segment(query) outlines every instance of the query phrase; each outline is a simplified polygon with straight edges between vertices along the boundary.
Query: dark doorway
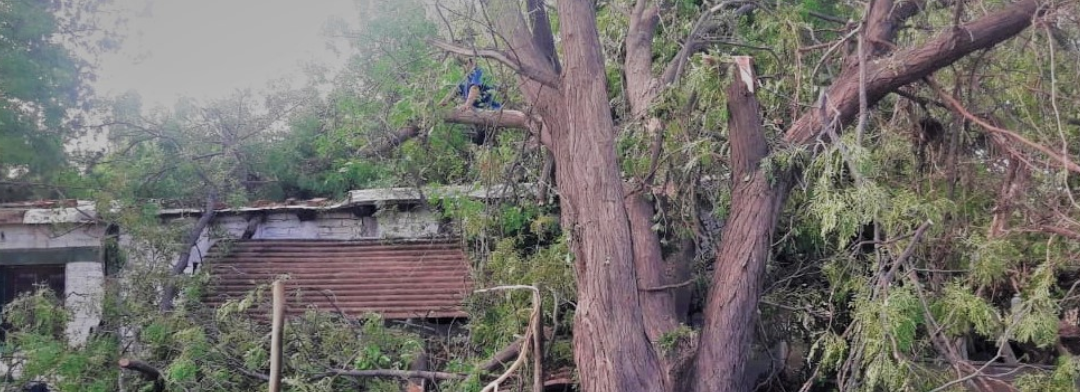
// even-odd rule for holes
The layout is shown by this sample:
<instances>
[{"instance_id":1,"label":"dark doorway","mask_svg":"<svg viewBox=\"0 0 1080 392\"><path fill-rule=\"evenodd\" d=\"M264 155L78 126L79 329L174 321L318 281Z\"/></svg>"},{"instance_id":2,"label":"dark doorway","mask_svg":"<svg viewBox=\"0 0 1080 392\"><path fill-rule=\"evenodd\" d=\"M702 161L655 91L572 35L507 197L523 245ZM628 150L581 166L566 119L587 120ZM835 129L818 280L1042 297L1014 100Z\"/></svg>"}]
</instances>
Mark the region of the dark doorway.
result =
<instances>
[{"instance_id":1,"label":"dark doorway","mask_svg":"<svg viewBox=\"0 0 1080 392\"><path fill-rule=\"evenodd\" d=\"M62 298L65 292L65 266L61 263L51 265L22 265L0 266L0 312L9 303L21 294L34 292L40 285L53 290L57 297ZM0 325L0 341L4 340L9 327L4 320Z\"/></svg>"}]
</instances>

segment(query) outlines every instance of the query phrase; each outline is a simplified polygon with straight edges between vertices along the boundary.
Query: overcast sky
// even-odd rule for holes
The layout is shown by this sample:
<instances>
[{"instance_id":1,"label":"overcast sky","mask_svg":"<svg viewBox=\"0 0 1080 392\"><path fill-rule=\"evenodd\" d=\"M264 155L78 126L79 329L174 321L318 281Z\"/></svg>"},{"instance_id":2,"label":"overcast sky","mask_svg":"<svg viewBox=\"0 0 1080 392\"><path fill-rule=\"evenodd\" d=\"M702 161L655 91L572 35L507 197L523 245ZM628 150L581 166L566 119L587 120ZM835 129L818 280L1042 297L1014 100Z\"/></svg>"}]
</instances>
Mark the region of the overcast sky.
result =
<instances>
[{"instance_id":1,"label":"overcast sky","mask_svg":"<svg viewBox=\"0 0 1080 392\"><path fill-rule=\"evenodd\" d=\"M204 99L222 97L242 88L262 88L270 80L300 74L301 63L308 61L337 65L341 61L327 46L324 25L331 16L352 20L355 13L352 0L115 0L120 12L129 16L128 29L130 33L120 51L108 54L101 58L94 86L99 94L119 94L129 90L137 91L143 98L144 106L170 105L180 96Z\"/></svg>"}]
</instances>

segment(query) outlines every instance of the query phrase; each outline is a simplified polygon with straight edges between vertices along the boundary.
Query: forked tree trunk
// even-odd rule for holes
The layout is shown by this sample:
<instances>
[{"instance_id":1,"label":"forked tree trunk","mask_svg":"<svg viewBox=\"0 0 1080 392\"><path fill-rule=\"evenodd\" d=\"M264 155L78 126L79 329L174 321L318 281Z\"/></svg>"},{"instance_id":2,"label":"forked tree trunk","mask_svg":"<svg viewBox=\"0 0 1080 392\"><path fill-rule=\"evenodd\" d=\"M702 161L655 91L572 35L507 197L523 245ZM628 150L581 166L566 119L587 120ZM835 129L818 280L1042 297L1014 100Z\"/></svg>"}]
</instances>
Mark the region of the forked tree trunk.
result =
<instances>
[{"instance_id":1,"label":"forked tree trunk","mask_svg":"<svg viewBox=\"0 0 1080 392\"><path fill-rule=\"evenodd\" d=\"M752 387L746 373L746 363L749 359L752 337L751 333L768 255L773 231L788 191L787 178L773 178L758 166L769 152L763 132L763 123L758 102L743 80L735 78L727 91L729 116L728 129L732 154L732 188L731 214L722 232L722 241L717 253L718 258L712 282L712 292L706 305L706 322L701 333L701 343L691 380L694 391L748 391Z\"/></svg>"},{"instance_id":2,"label":"forked tree trunk","mask_svg":"<svg viewBox=\"0 0 1080 392\"><path fill-rule=\"evenodd\" d=\"M519 72L524 99L536 110L544 127L538 134L554 155L564 228L568 232L576 258L578 301L574 330L574 351L583 391L657 391L730 392L748 391L751 386L744 376L754 318L772 235L782 206L790 190L791 172L765 173L758 165L768 152L761 130L759 107L746 85L739 80L729 89L733 173L732 210L723 232L693 375L684 386L666 378L662 361L652 343L665 327L663 297L642 294L656 278L649 266L663 266L654 249L634 241L656 241L656 235L640 228L650 226L638 200L627 201L615 149L615 134L596 25L595 2L582 0L560 0L558 7L563 66L552 65L553 49L543 38L547 30L530 32L515 2L490 0L497 29L510 45L507 51L486 50L479 52L446 44L435 45L464 56L479 53L504 63ZM849 66L828 90L820 106L803 114L786 133L785 142L799 147L814 143L826 127L844 128L858 113L862 94L870 108L891 91L927 76L974 51L991 47L1027 29L1039 6L1038 0L1021 0L996 13L946 31L918 47L864 63L863 70ZM889 43L900 21L916 11L888 0L875 0L872 5L891 12L872 12L866 40ZM633 14L643 23L631 24L643 32L651 29L655 14L644 12L646 0L639 0ZM647 97L651 89L629 86L633 97ZM884 54L887 47L874 46L870 57ZM647 64L643 51L629 59ZM860 73L865 74L865 85L860 87Z\"/></svg>"}]
</instances>

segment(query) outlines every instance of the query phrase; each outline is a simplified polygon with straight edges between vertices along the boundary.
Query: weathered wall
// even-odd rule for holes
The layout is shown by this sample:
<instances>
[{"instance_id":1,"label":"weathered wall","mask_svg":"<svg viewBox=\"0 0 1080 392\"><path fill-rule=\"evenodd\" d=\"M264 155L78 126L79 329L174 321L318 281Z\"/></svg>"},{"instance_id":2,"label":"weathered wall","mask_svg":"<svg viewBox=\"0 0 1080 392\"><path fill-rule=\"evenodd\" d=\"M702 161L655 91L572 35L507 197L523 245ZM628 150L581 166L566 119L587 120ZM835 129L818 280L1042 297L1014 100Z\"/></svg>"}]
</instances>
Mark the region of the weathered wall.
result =
<instances>
[{"instance_id":1,"label":"weathered wall","mask_svg":"<svg viewBox=\"0 0 1080 392\"><path fill-rule=\"evenodd\" d=\"M192 250L187 273L191 273L191 266L201 262L203 257L216 241L228 238L241 238L248 227L250 218L259 220L251 237L255 239L301 239L326 240L393 239L410 239L435 237L444 234L440 214L425 208L413 208L406 211L400 211L394 208L387 208L371 214L357 214L347 211L320 212L316 213L287 211L283 212L266 212L260 220L257 215L224 215L215 219L211 228L203 232L197 244Z\"/></svg>"},{"instance_id":2,"label":"weathered wall","mask_svg":"<svg viewBox=\"0 0 1080 392\"><path fill-rule=\"evenodd\" d=\"M96 225L77 225L73 224L53 225L36 224L32 225L16 224L0 225L0 249L32 249L78 247L98 247L101 243L101 239L104 234L104 229Z\"/></svg>"},{"instance_id":3,"label":"weathered wall","mask_svg":"<svg viewBox=\"0 0 1080 392\"><path fill-rule=\"evenodd\" d=\"M82 344L92 328L100 323L100 298L104 281L102 267L95 250L100 247L105 229L99 225L80 223L64 223L62 224L10 224L0 225L0 252L0 264L15 265L35 263L42 264L65 264L65 292L62 293L66 307L72 311L72 319L67 327L67 334L72 344ZM29 253L44 249L51 249L59 252L38 252L36 257L24 257Z\"/></svg>"},{"instance_id":4,"label":"weathered wall","mask_svg":"<svg viewBox=\"0 0 1080 392\"><path fill-rule=\"evenodd\" d=\"M187 272L191 273L216 241L229 238L241 238L249 226L249 219L259 219L251 238L256 239L293 239L334 240L432 238L443 234L440 213L421 207L415 207L404 210L392 206L378 210L373 208L331 211L256 211L239 214L223 214L218 216L209 229L202 233L188 260ZM23 223L0 223L0 251L31 251L44 249L77 250L81 252L59 252L69 256L40 262L65 265L65 305L73 311L73 318L66 331L73 344L81 344L100 321L102 288L104 281L103 268L97 252L87 252L101 246L105 233L104 226L87 222L89 216L86 209L62 208L49 210L28 210L23 216ZM157 253L122 234L120 240L121 247L127 251L130 263L166 268L175 261L176 253ZM165 224L178 224L196 217L166 220ZM0 264L5 263L0 252ZM13 263L13 257L9 257L8 264ZM28 257L20 257L20 263Z\"/></svg>"},{"instance_id":5,"label":"weathered wall","mask_svg":"<svg viewBox=\"0 0 1080 392\"><path fill-rule=\"evenodd\" d=\"M73 312L73 316L67 325L66 333L70 341L74 344L85 342L92 328L98 326L101 320L101 309L104 281L104 275L102 265L99 261L87 261L85 262L70 262L65 265L65 306Z\"/></svg>"}]
</instances>

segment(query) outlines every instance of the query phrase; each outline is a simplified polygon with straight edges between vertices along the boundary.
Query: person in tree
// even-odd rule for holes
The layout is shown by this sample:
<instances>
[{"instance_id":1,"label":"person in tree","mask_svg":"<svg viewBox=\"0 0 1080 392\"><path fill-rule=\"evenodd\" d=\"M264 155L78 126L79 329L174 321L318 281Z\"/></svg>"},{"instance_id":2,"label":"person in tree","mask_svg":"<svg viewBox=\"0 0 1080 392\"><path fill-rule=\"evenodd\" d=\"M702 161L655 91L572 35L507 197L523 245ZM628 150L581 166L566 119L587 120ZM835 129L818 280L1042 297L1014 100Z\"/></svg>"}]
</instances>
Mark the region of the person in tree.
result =
<instances>
[{"instance_id":1,"label":"person in tree","mask_svg":"<svg viewBox=\"0 0 1080 392\"><path fill-rule=\"evenodd\" d=\"M474 59L470 58L465 61L463 65L466 73L465 80L458 84L457 95L465 100L463 104L458 107L465 108L471 107L476 109L499 110L502 105L494 99L491 85L488 80L485 80L483 72L481 68L477 66Z\"/></svg>"}]
</instances>

